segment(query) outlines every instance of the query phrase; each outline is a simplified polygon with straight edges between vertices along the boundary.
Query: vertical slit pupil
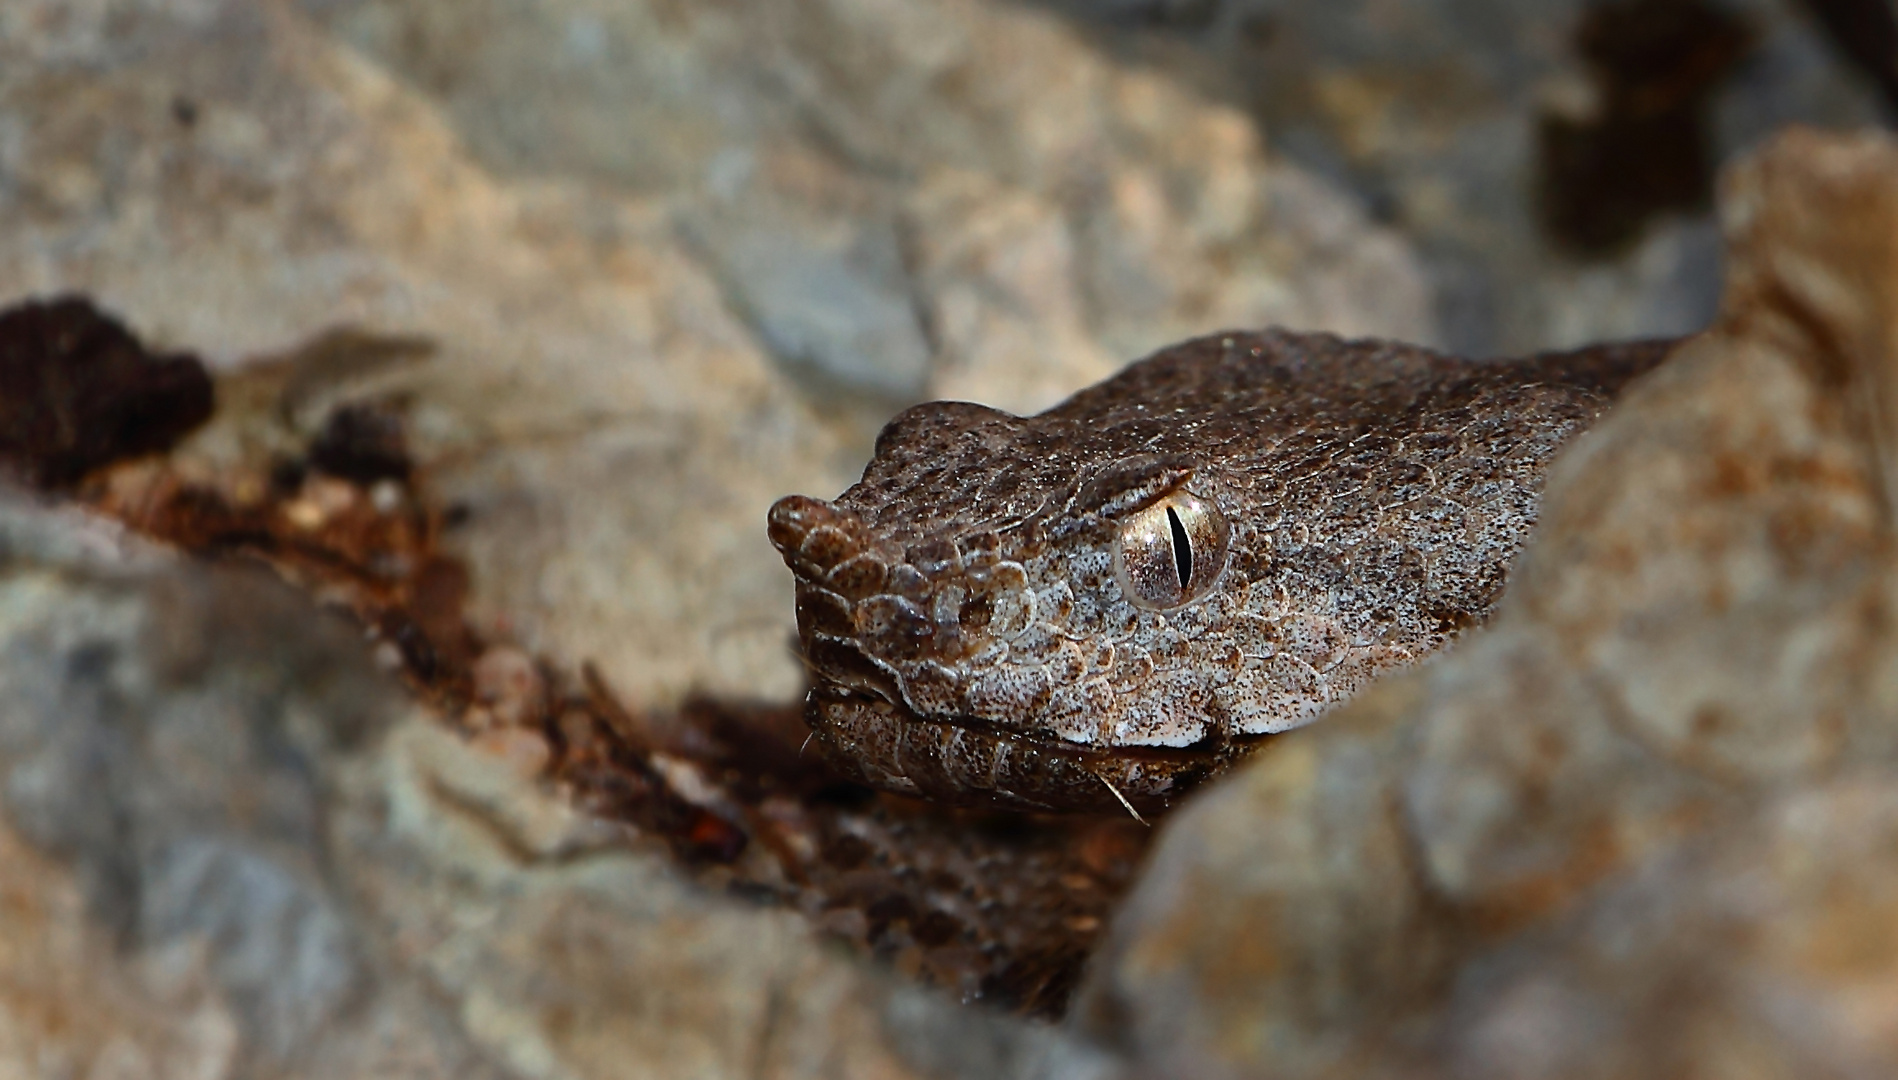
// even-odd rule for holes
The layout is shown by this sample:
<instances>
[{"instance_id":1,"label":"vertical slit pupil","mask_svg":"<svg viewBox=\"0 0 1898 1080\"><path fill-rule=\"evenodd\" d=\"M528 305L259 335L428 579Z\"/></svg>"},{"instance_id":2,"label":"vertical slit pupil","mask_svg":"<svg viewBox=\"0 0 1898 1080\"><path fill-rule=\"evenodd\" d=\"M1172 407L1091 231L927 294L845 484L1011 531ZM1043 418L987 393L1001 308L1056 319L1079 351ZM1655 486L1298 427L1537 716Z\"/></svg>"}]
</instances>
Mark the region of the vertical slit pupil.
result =
<instances>
[{"instance_id":1,"label":"vertical slit pupil","mask_svg":"<svg viewBox=\"0 0 1898 1080\"><path fill-rule=\"evenodd\" d=\"M1189 538L1183 524L1174 508L1169 506L1166 511L1171 533L1174 562L1182 595L1186 592L1192 578L1193 556Z\"/></svg>"}]
</instances>

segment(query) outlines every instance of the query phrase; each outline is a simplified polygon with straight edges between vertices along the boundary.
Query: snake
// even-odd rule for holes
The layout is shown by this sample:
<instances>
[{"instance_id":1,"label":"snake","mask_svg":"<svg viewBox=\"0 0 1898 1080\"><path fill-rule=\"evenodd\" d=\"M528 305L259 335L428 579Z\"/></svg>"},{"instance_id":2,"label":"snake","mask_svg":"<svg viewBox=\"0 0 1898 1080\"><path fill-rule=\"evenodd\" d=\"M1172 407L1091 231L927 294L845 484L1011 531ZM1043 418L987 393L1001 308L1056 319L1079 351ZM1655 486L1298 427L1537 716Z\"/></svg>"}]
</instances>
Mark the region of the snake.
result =
<instances>
[{"instance_id":1,"label":"snake","mask_svg":"<svg viewBox=\"0 0 1898 1080\"><path fill-rule=\"evenodd\" d=\"M834 500L791 494L770 507L766 532L794 575L799 648L812 680L803 708L813 743L842 775L878 789L955 805L1022 811L1156 813L1280 735L1312 722L1380 676L1438 653L1489 616L1536 521L1546 473L1559 449L1593 425L1630 382L1662 361L1674 341L1629 341L1515 358L1471 360L1397 342L1275 330L1213 334L1166 348L1041 413L1023 417L970 402L938 401L907 408L883 427L861 479Z\"/></svg>"}]
</instances>

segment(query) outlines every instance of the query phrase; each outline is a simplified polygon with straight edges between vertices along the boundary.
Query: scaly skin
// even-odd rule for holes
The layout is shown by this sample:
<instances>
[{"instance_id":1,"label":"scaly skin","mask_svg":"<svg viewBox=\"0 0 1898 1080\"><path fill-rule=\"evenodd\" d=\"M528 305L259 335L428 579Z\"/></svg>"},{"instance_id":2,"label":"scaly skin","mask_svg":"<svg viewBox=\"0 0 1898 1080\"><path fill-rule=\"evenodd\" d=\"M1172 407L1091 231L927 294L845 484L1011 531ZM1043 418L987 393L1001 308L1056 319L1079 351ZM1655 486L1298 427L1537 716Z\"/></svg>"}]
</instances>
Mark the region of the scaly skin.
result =
<instances>
[{"instance_id":1,"label":"scaly skin","mask_svg":"<svg viewBox=\"0 0 1898 1080\"><path fill-rule=\"evenodd\" d=\"M861 481L833 502L791 495L771 508L769 534L797 577L799 635L815 678L806 717L827 757L874 787L956 803L1054 811L1159 810L1272 735L1305 724L1379 675L1432 653L1487 616L1536 517L1545 469L1559 447L1595 420L1630 379L1662 360L1673 342L1641 342L1508 361L1469 361L1406 345L1273 331L1205 337L1167 349L1031 418L952 401L914 406L887 425ZM1230 526L1229 553L1215 583L1198 600L1165 612L1132 603L1113 564L1114 539L1129 516L1179 491L1216 506Z\"/></svg>"}]
</instances>

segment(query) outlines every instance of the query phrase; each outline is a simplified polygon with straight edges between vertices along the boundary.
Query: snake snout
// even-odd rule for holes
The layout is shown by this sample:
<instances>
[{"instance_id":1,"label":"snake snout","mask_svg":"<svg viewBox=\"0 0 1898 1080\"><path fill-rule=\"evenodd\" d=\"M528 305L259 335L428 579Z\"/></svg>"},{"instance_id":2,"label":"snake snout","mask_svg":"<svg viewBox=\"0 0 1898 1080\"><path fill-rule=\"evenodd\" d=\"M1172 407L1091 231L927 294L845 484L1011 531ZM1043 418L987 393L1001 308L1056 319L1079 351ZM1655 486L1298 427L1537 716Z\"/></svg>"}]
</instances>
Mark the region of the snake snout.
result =
<instances>
[{"instance_id":1,"label":"snake snout","mask_svg":"<svg viewBox=\"0 0 1898 1080\"><path fill-rule=\"evenodd\" d=\"M771 506L767 516L767 532L771 541L787 558L796 555L804 539L817 525L835 517L837 509L833 504L821 499L799 495L790 495L779 499Z\"/></svg>"},{"instance_id":2,"label":"snake snout","mask_svg":"<svg viewBox=\"0 0 1898 1080\"><path fill-rule=\"evenodd\" d=\"M884 586L888 571L887 563L874 552L868 528L855 512L822 499L793 495L778 500L768 512L768 536L797 576L853 600L872 595Z\"/></svg>"}]
</instances>

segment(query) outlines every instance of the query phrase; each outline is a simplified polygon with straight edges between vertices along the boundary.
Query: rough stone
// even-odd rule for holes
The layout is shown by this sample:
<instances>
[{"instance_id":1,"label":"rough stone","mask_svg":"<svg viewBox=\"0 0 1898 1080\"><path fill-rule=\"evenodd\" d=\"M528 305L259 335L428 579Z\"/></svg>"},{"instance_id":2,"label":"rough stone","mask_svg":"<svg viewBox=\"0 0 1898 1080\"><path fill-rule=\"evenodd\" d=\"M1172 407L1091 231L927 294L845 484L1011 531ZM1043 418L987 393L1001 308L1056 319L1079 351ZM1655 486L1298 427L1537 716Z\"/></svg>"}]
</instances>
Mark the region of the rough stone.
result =
<instances>
[{"instance_id":1,"label":"rough stone","mask_svg":"<svg viewBox=\"0 0 1898 1080\"><path fill-rule=\"evenodd\" d=\"M1466 966L1449 998L1441 1072L1456 1077L1673 1077L1692 1072L1726 1076L1883 1076L1898 1053L1892 1015L1898 957L1889 928L1898 912L1898 834L1894 834L1893 773L1889 766L1849 770L1840 778L1781 794L1701 840L1629 874L1573 915Z\"/></svg>"},{"instance_id":2,"label":"rough stone","mask_svg":"<svg viewBox=\"0 0 1898 1080\"><path fill-rule=\"evenodd\" d=\"M1870 21L1848 42L1828 42L1819 19L1777 0L1428 0L1399 4L1350 0L1032 0L1066 14L1121 55L1163 71L1257 117L1277 151L1352 193L1413 241L1424 263L1446 348L1465 355L1505 355L1612 339L1692 333L1704 327L1718 309L1720 258L1707 174L1791 122L1843 129L1881 122L1877 89L1840 62L1840 55L1879 47ZM1548 227L1551 216L1580 229L1597 240L1579 252Z\"/></svg>"}]
</instances>

